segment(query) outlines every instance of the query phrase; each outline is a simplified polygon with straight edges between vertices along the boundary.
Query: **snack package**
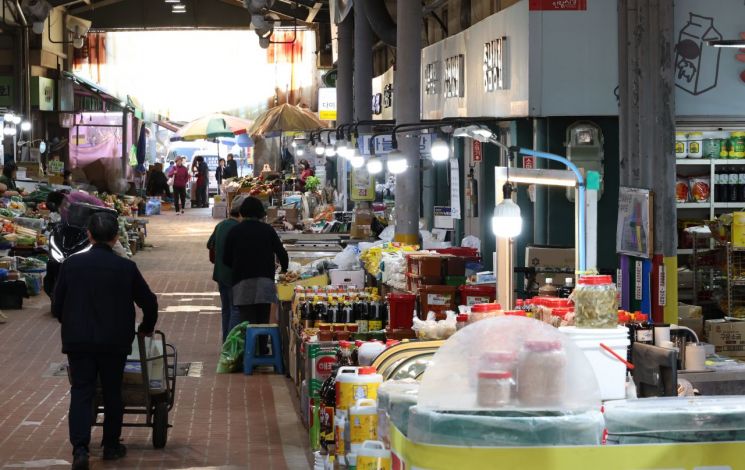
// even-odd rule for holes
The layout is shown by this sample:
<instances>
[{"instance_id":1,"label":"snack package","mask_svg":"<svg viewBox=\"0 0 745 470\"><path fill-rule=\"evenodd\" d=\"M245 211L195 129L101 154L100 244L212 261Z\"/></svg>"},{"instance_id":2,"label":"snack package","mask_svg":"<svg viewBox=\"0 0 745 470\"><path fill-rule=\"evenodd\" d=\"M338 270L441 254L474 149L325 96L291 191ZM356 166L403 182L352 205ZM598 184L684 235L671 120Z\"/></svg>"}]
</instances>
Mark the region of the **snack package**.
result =
<instances>
[{"instance_id":1,"label":"snack package","mask_svg":"<svg viewBox=\"0 0 745 470\"><path fill-rule=\"evenodd\" d=\"M676 202L681 203L688 202L689 198L689 182L687 178L682 177L678 176L676 182Z\"/></svg>"},{"instance_id":2,"label":"snack package","mask_svg":"<svg viewBox=\"0 0 745 470\"><path fill-rule=\"evenodd\" d=\"M710 178L709 176L702 176L698 177L692 177L689 179L689 183L691 199L696 202L708 202L711 193Z\"/></svg>"}]
</instances>

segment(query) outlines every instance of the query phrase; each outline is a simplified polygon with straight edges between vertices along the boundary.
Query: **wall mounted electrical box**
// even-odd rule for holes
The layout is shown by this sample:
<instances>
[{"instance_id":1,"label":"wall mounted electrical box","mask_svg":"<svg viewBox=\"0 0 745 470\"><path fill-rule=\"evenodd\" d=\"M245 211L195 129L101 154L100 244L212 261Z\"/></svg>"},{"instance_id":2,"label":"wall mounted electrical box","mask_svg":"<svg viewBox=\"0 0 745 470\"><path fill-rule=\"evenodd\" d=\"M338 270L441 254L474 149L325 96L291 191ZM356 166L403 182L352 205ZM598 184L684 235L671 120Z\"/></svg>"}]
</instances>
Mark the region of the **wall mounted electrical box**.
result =
<instances>
[{"instance_id":1,"label":"wall mounted electrical box","mask_svg":"<svg viewBox=\"0 0 745 470\"><path fill-rule=\"evenodd\" d=\"M601 129L595 123L588 121L579 121L574 123L567 128L566 139L565 145L567 149L566 156L571 161L585 174L589 171L595 171L600 174L601 184L598 196L598 200L602 197L604 186L604 140ZM574 201L575 192L573 188L568 188L566 193L569 200Z\"/></svg>"}]
</instances>

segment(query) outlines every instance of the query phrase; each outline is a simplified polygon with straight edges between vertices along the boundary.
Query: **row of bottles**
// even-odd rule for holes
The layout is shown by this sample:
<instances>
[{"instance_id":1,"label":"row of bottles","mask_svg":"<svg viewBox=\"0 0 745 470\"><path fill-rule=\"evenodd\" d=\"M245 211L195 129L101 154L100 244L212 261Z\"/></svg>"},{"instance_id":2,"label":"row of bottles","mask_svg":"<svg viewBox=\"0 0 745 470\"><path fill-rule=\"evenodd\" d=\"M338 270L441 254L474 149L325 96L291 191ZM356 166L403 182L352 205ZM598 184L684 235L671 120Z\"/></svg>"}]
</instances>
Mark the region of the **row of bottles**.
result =
<instances>
[{"instance_id":1,"label":"row of bottles","mask_svg":"<svg viewBox=\"0 0 745 470\"><path fill-rule=\"evenodd\" d=\"M715 174L714 181L714 202L745 202L745 166L741 167L718 167Z\"/></svg>"},{"instance_id":2,"label":"row of bottles","mask_svg":"<svg viewBox=\"0 0 745 470\"><path fill-rule=\"evenodd\" d=\"M553 278L546 278L546 283L539 288L539 296L544 297L550 297L569 298L574 289L572 277L566 277L564 285L557 287L553 282Z\"/></svg>"},{"instance_id":3,"label":"row of bottles","mask_svg":"<svg viewBox=\"0 0 745 470\"><path fill-rule=\"evenodd\" d=\"M383 330L387 324L388 316L387 304L375 294L366 299L359 298L355 300L339 298L331 296L327 298L317 296L310 300L304 300L299 305L300 318L304 328L318 327L320 323L339 324L357 323L357 332L363 333Z\"/></svg>"}]
</instances>

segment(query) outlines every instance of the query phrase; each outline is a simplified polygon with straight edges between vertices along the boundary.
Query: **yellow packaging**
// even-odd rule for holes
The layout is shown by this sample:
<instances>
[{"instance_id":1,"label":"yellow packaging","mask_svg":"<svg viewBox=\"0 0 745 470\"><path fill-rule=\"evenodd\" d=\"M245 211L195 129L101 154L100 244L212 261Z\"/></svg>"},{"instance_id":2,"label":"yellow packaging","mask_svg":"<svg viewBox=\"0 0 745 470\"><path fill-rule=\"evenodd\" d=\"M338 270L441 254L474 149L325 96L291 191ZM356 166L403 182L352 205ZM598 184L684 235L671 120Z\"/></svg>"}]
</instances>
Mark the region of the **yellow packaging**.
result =
<instances>
[{"instance_id":1,"label":"yellow packaging","mask_svg":"<svg viewBox=\"0 0 745 470\"><path fill-rule=\"evenodd\" d=\"M346 366L339 369L337 375L336 384L336 407L337 411L346 411L355 404L357 400L369 398L374 400L377 399L377 390L383 379L382 375L376 373L375 367L356 367Z\"/></svg>"},{"instance_id":2,"label":"yellow packaging","mask_svg":"<svg viewBox=\"0 0 745 470\"><path fill-rule=\"evenodd\" d=\"M357 457L357 470L391 470L391 455L390 451L386 449L382 442L373 440L369 440L364 442L358 450Z\"/></svg>"},{"instance_id":3,"label":"yellow packaging","mask_svg":"<svg viewBox=\"0 0 745 470\"><path fill-rule=\"evenodd\" d=\"M745 247L745 212L733 212L732 231L731 230L732 245L735 247Z\"/></svg>"},{"instance_id":4,"label":"yellow packaging","mask_svg":"<svg viewBox=\"0 0 745 470\"><path fill-rule=\"evenodd\" d=\"M351 448L352 452L356 452L361 444L368 440L377 440L378 415L376 401L372 399L362 399L357 401L356 405L351 407L349 414L350 438Z\"/></svg>"}]
</instances>

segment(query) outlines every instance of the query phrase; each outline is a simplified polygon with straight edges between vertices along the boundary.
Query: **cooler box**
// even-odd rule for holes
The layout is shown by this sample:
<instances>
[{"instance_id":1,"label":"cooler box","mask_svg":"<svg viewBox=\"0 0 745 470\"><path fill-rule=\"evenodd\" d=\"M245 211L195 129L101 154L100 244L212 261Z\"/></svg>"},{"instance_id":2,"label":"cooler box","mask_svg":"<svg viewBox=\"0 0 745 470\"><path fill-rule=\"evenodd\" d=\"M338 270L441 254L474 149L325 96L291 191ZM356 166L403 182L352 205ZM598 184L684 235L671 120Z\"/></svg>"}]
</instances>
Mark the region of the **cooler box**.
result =
<instances>
[{"instance_id":1,"label":"cooler box","mask_svg":"<svg viewBox=\"0 0 745 470\"><path fill-rule=\"evenodd\" d=\"M482 285L463 285L459 288L461 299L461 304L468 306L485 303L493 303L496 299L496 285L490 284L484 284Z\"/></svg>"}]
</instances>

